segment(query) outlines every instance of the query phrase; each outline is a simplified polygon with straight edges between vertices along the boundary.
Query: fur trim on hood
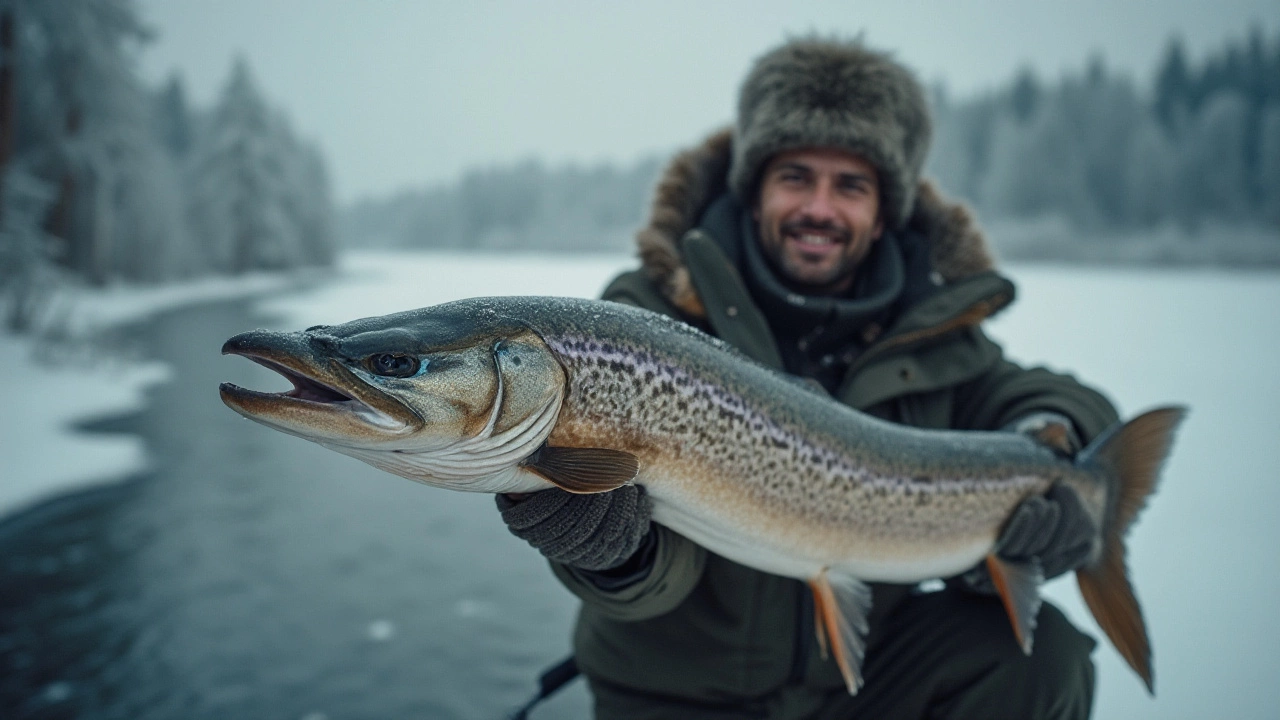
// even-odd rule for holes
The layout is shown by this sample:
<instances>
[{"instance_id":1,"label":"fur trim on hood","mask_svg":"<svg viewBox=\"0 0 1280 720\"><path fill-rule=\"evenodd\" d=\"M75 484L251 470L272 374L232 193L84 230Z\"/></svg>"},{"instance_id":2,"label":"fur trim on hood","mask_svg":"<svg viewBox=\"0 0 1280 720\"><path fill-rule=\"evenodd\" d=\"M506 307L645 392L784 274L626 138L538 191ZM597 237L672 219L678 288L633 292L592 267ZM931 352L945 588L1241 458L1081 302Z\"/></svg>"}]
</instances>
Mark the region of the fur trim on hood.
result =
<instances>
[{"instance_id":1,"label":"fur trim on hood","mask_svg":"<svg viewBox=\"0 0 1280 720\"><path fill-rule=\"evenodd\" d=\"M731 129L726 129L712 135L700 145L680 153L668 165L657 186L648 223L637 234L636 239L644 272L670 302L691 316L704 317L705 311L694 287L680 248L681 237L697 225L706 208L728 189L728 171L733 153ZM947 283L994 269L994 261L985 239L966 206L946 200L927 179L918 184L914 208L903 231L921 233L929 242L932 265Z\"/></svg>"}]
</instances>

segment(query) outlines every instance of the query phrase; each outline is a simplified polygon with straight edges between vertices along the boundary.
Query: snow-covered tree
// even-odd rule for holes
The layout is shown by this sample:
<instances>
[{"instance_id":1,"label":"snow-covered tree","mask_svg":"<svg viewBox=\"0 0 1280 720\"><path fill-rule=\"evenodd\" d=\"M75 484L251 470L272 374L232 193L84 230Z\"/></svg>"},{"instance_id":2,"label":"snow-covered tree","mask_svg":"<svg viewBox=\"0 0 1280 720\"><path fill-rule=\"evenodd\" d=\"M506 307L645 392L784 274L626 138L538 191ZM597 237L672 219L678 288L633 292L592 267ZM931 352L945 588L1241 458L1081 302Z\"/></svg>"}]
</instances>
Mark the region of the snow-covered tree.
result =
<instances>
[{"instance_id":1,"label":"snow-covered tree","mask_svg":"<svg viewBox=\"0 0 1280 720\"><path fill-rule=\"evenodd\" d=\"M3 183L0 187L0 306L3 310L5 329L23 333L35 324L46 300L56 285L58 270L52 258L57 242L43 231L43 220L57 193L53 186L40 180L20 164L9 163L4 172Z\"/></svg>"},{"instance_id":2,"label":"snow-covered tree","mask_svg":"<svg viewBox=\"0 0 1280 720\"><path fill-rule=\"evenodd\" d=\"M1258 183L1262 190L1262 205L1261 210L1264 219L1275 227L1280 228L1280 99L1270 103L1265 107L1260 125L1260 136L1258 166Z\"/></svg>"},{"instance_id":3,"label":"snow-covered tree","mask_svg":"<svg viewBox=\"0 0 1280 720\"><path fill-rule=\"evenodd\" d=\"M185 158L194 140L193 118L187 103L184 87L180 78L175 73L155 96L154 107L154 118L155 130L161 142L175 158Z\"/></svg>"},{"instance_id":4,"label":"snow-covered tree","mask_svg":"<svg viewBox=\"0 0 1280 720\"><path fill-rule=\"evenodd\" d=\"M210 266L225 272L240 273L254 269L280 269L329 261L332 255L330 200L322 163L317 152L298 143L286 121L269 107L255 84L246 61L238 59L228 83L196 143L189 168L189 215L192 229Z\"/></svg>"},{"instance_id":5,"label":"snow-covered tree","mask_svg":"<svg viewBox=\"0 0 1280 720\"><path fill-rule=\"evenodd\" d=\"M130 0L5 0L0 8L15 20L16 34L11 60L15 69L18 110L13 120L16 139L13 159L31 175L55 186L55 200L41 224L49 236L60 238L64 250L56 259L75 274L97 284L113 278L161 279L183 264L184 223L172 187L173 169L157 145L147 109L147 95L137 79L133 51L149 36Z\"/></svg>"},{"instance_id":6,"label":"snow-covered tree","mask_svg":"<svg viewBox=\"0 0 1280 720\"><path fill-rule=\"evenodd\" d=\"M1201 209L1200 215L1236 220L1247 217L1250 209L1245 153L1248 130L1248 108L1245 100L1232 90L1217 94L1203 106L1186 134L1184 162L1181 175L1184 187L1181 200Z\"/></svg>"},{"instance_id":7,"label":"snow-covered tree","mask_svg":"<svg viewBox=\"0 0 1280 720\"><path fill-rule=\"evenodd\" d=\"M1191 209L1179 202L1179 173L1181 165L1178 148L1156 119L1144 119L1136 128L1124 158L1129 169L1126 178L1126 185L1123 191L1129 220L1139 227L1151 227L1172 219L1188 223L1191 219L1187 211Z\"/></svg>"}]
</instances>

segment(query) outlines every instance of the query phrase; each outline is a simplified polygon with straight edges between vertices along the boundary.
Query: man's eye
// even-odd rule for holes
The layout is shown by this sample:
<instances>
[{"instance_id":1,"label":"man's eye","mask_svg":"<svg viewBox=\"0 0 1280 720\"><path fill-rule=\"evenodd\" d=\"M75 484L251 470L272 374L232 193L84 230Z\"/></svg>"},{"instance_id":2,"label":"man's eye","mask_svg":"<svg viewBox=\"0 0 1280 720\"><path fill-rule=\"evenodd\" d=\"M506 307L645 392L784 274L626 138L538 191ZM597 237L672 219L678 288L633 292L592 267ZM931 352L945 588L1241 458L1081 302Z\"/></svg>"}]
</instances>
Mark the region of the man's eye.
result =
<instances>
[{"instance_id":1,"label":"man's eye","mask_svg":"<svg viewBox=\"0 0 1280 720\"><path fill-rule=\"evenodd\" d=\"M365 360L365 365L370 371L378 375L401 378L411 377L417 373L420 367L420 361L415 357L406 355L390 353L383 353L371 356Z\"/></svg>"}]
</instances>

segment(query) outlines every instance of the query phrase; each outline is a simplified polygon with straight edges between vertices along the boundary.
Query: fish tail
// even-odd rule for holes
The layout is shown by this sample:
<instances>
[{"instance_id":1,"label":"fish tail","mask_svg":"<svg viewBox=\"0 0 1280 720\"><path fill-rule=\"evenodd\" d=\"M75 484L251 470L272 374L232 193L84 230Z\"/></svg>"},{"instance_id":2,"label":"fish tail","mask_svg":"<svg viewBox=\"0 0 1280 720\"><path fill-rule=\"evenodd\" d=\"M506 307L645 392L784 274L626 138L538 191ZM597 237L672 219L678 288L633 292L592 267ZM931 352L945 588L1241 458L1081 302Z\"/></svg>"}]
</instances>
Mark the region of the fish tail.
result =
<instances>
[{"instance_id":1,"label":"fish tail","mask_svg":"<svg viewBox=\"0 0 1280 720\"><path fill-rule=\"evenodd\" d=\"M1122 425L1114 426L1081 452L1079 464L1096 466L1112 479L1108 503L1102 519L1101 548L1095 559L1075 571L1080 591L1093 616L1119 653L1144 682L1149 692L1154 695L1154 682L1151 647L1141 609L1128 576L1124 537L1157 485L1161 468L1171 448L1174 432L1186 414L1185 407L1164 407L1147 412Z\"/></svg>"}]
</instances>

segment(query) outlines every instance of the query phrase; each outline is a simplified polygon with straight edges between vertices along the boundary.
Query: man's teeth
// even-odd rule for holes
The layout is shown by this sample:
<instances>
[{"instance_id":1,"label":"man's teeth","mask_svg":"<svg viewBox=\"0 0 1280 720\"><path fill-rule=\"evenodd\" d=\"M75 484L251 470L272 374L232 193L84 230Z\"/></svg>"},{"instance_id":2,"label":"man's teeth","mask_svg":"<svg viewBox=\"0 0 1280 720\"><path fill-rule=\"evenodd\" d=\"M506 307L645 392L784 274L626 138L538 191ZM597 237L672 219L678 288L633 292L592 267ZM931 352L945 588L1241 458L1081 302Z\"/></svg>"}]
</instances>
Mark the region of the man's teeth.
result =
<instances>
[{"instance_id":1,"label":"man's teeth","mask_svg":"<svg viewBox=\"0 0 1280 720\"><path fill-rule=\"evenodd\" d=\"M809 235L807 234L798 236L800 241L807 244L824 245L834 244L835 240L831 237L816 235Z\"/></svg>"}]
</instances>

